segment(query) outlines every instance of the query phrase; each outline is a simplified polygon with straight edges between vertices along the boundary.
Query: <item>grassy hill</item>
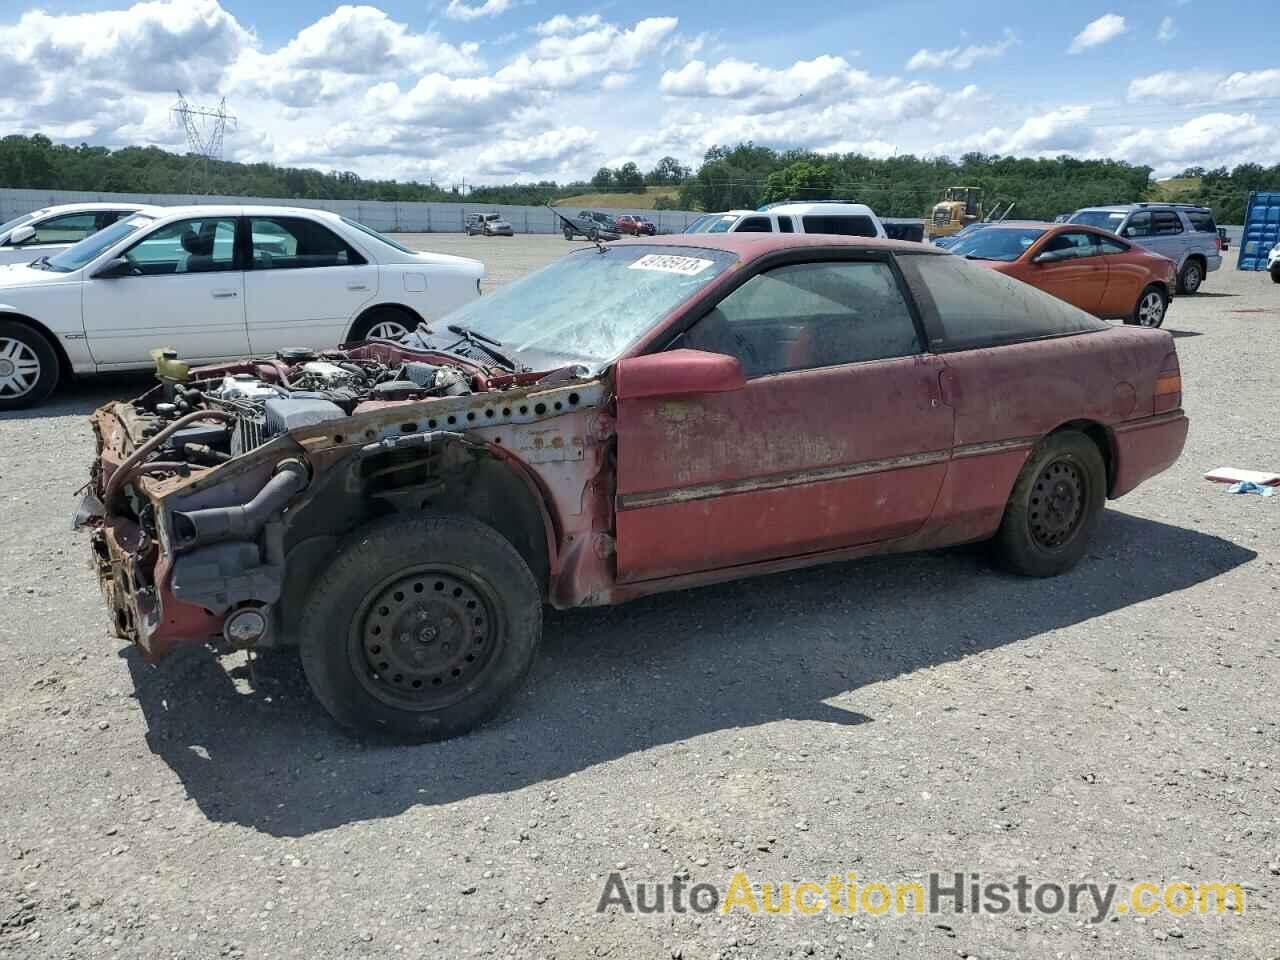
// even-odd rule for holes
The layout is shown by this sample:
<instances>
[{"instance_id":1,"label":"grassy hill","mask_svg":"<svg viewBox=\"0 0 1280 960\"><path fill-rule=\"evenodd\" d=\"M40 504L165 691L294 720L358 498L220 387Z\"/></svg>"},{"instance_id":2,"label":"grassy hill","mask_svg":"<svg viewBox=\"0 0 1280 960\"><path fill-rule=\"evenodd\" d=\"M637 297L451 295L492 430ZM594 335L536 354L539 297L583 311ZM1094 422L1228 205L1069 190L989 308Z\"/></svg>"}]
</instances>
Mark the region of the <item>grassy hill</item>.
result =
<instances>
[{"instance_id":1,"label":"grassy hill","mask_svg":"<svg viewBox=\"0 0 1280 960\"><path fill-rule=\"evenodd\" d=\"M665 197L674 200L679 192L675 187L650 187L643 193L601 193L583 194L554 201L557 206L568 207L605 209L613 208L620 209L639 209L652 210L658 197Z\"/></svg>"},{"instance_id":2,"label":"grassy hill","mask_svg":"<svg viewBox=\"0 0 1280 960\"><path fill-rule=\"evenodd\" d=\"M1152 193L1155 200L1174 201L1178 200L1185 196L1199 193L1201 186L1201 177L1183 177L1156 181L1153 185Z\"/></svg>"}]
</instances>

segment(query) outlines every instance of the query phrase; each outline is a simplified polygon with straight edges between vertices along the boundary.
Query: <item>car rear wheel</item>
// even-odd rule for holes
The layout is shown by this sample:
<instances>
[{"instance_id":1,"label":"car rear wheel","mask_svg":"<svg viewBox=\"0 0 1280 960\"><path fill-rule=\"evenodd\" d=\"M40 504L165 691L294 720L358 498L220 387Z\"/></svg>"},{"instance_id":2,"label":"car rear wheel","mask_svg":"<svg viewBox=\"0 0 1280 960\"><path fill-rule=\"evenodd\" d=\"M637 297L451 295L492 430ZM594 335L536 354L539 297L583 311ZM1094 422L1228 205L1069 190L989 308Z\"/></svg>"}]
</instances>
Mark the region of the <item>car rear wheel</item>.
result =
<instances>
[{"instance_id":1,"label":"car rear wheel","mask_svg":"<svg viewBox=\"0 0 1280 960\"><path fill-rule=\"evenodd\" d=\"M371 339L384 339L397 340L408 334L416 325L414 318L405 311L391 307L379 307L370 311L360 319L352 329L350 341L361 341Z\"/></svg>"},{"instance_id":2,"label":"car rear wheel","mask_svg":"<svg viewBox=\"0 0 1280 960\"><path fill-rule=\"evenodd\" d=\"M1152 285L1144 289L1136 305L1130 322L1137 325L1153 328L1157 328L1161 326L1165 318L1168 302L1167 295L1159 287Z\"/></svg>"},{"instance_id":3,"label":"car rear wheel","mask_svg":"<svg viewBox=\"0 0 1280 960\"><path fill-rule=\"evenodd\" d=\"M1204 271L1199 261L1195 259L1190 259L1184 265L1178 277L1178 292L1187 295L1193 295L1199 290L1204 278Z\"/></svg>"},{"instance_id":4,"label":"car rear wheel","mask_svg":"<svg viewBox=\"0 0 1280 960\"><path fill-rule=\"evenodd\" d=\"M314 586L300 626L302 666L317 697L338 723L356 732L416 742L444 739L468 732L492 716L523 682L536 656L541 636L541 597L536 581L524 560L506 538L480 522L455 516L401 516L375 523L351 536Z\"/></svg>"},{"instance_id":5,"label":"car rear wheel","mask_svg":"<svg viewBox=\"0 0 1280 960\"><path fill-rule=\"evenodd\" d=\"M1065 431L1047 436L1028 459L1018 477L993 544L998 562L1011 572L1034 577L1056 576L1074 567L1084 555L1101 518L1106 496L1106 473L1101 454L1091 438L1075 431Z\"/></svg>"},{"instance_id":6,"label":"car rear wheel","mask_svg":"<svg viewBox=\"0 0 1280 960\"><path fill-rule=\"evenodd\" d=\"M590 241L595 242L599 240L600 232L598 228L592 227L589 231L587 236Z\"/></svg>"},{"instance_id":7,"label":"car rear wheel","mask_svg":"<svg viewBox=\"0 0 1280 960\"><path fill-rule=\"evenodd\" d=\"M41 334L24 324L0 320L0 410L20 409L40 403L51 394L57 385L60 373L58 359L53 348Z\"/></svg>"}]
</instances>

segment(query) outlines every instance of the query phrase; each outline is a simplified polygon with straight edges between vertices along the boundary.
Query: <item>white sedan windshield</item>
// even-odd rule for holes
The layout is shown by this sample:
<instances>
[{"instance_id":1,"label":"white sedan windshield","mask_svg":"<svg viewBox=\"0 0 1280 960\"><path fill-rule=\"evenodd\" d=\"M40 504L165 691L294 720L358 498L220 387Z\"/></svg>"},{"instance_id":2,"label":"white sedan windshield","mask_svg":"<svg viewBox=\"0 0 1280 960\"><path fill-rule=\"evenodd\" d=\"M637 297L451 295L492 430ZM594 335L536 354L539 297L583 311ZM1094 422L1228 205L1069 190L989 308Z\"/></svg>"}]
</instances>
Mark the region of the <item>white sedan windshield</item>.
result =
<instances>
[{"instance_id":1,"label":"white sedan windshield","mask_svg":"<svg viewBox=\"0 0 1280 960\"><path fill-rule=\"evenodd\" d=\"M729 268L737 258L728 252L691 247L636 245L573 254L448 314L436 327L459 325L503 345L505 351L519 353L528 351L551 358L601 365L614 359L655 324Z\"/></svg>"},{"instance_id":2,"label":"white sedan windshield","mask_svg":"<svg viewBox=\"0 0 1280 960\"><path fill-rule=\"evenodd\" d=\"M136 214L126 219L119 221L93 234L47 261L49 269L65 273L79 269L92 261L117 243L137 230L154 222L154 218L140 214Z\"/></svg>"}]
</instances>

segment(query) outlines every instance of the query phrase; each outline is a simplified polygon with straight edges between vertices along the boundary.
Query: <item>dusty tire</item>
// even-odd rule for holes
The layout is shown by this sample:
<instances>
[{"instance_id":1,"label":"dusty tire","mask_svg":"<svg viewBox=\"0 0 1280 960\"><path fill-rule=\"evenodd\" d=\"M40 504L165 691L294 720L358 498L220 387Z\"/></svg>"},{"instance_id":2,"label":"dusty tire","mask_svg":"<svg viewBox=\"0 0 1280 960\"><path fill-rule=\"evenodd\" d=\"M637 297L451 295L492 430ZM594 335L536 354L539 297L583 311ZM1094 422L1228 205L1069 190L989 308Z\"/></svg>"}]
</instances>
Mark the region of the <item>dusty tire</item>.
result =
<instances>
[{"instance_id":1,"label":"dusty tire","mask_svg":"<svg viewBox=\"0 0 1280 960\"><path fill-rule=\"evenodd\" d=\"M600 234L599 229L592 227L587 234L587 239L592 242L598 242Z\"/></svg>"},{"instance_id":2,"label":"dusty tire","mask_svg":"<svg viewBox=\"0 0 1280 960\"><path fill-rule=\"evenodd\" d=\"M417 320L407 312L393 307L376 307L365 314L354 324L347 342L357 342L373 338L384 339L398 339L410 332L417 326Z\"/></svg>"},{"instance_id":3,"label":"dusty tire","mask_svg":"<svg viewBox=\"0 0 1280 960\"><path fill-rule=\"evenodd\" d=\"M566 229L562 231L565 240L570 241L573 239L574 235L571 230Z\"/></svg>"},{"instance_id":4,"label":"dusty tire","mask_svg":"<svg viewBox=\"0 0 1280 960\"><path fill-rule=\"evenodd\" d=\"M1106 470L1101 454L1092 440L1077 431L1065 431L1045 437L1027 460L1015 484L993 544L997 562L1007 570L1024 576L1047 577L1061 574L1075 566L1084 555L1101 518L1106 498Z\"/></svg>"},{"instance_id":5,"label":"dusty tire","mask_svg":"<svg viewBox=\"0 0 1280 960\"><path fill-rule=\"evenodd\" d=\"M21 409L41 403L50 396L58 384L60 373L58 357L47 339L31 327L12 321L0 320L0 411Z\"/></svg>"},{"instance_id":6,"label":"dusty tire","mask_svg":"<svg viewBox=\"0 0 1280 960\"><path fill-rule=\"evenodd\" d=\"M1197 259L1192 258L1185 263L1177 278L1177 292L1184 295L1193 295L1198 291L1204 280L1204 268Z\"/></svg>"},{"instance_id":7,"label":"dusty tire","mask_svg":"<svg viewBox=\"0 0 1280 960\"><path fill-rule=\"evenodd\" d=\"M1280 267L1273 267L1270 271L1271 280L1275 283L1280 284Z\"/></svg>"},{"instance_id":8,"label":"dusty tire","mask_svg":"<svg viewBox=\"0 0 1280 960\"><path fill-rule=\"evenodd\" d=\"M1168 297L1161 288L1155 285L1150 285L1143 290L1127 323L1152 328L1159 328L1163 323L1166 316L1168 304Z\"/></svg>"},{"instance_id":9,"label":"dusty tire","mask_svg":"<svg viewBox=\"0 0 1280 960\"><path fill-rule=\"evenodd\" d=\"M524 681L537 654L541 633L541 597L536 581L522 557L504 537L478 521L452 516L400 515L369 525L348 538L313 587L300 626L300 652L304 672L318 699L338 723L354 732L410 742L442 740L469 732L491 717Z\"/></svg>"}]
</instances>

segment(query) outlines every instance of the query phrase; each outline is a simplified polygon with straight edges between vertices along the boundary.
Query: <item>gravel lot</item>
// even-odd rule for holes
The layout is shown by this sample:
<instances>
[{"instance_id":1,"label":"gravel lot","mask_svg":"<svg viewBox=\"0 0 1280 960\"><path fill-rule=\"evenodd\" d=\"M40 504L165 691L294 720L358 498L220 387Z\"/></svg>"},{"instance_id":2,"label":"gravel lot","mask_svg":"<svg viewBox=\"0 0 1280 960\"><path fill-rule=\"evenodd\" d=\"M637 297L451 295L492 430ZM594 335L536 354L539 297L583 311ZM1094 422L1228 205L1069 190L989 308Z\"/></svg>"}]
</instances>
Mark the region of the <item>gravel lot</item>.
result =
<instances>
[{"instance_id":1,"label":"gravel lot","mask_svg":"<svg viewBox=\"0 0 1280 960\"><path fill-rule=\"evenodd\" d=\"M152 668L111 636L82 537L67 525L92 452L86 414L103 401L140 392L147 379L99 381L64 389L47 408L0 416L0 638L9 666L0 676L1 954L37 957L763 957L1266 957L1280 955L1280 790L1276 696L1280 665L1280 497L1232 496L1200 476L1218 465L1280 469L1280 289L1264 275L1220 271L1199 296L1174 302L1168 323L1178 336L1192 436L1180 464L1111 507L1092 556L1070 576L1032 583L992 572L977 549L857 562L639 601L616 609L548 614L543 656L527 689L496 723L464 739L420 748L366 748L339 735L309 694L294 656L217 659L195 650ZM1245 915L1121 917L1095 925L1070 916L795 916L595 913L607 874L617 869L628 881L669 881L675 872L725 887L736 866L770 883L846 874L887 882L965 871L1011 881L1239 881L1249 892ZM429 236L411 246L483 256L498 283L577 246L556 237L495 239Z\"/></svg>"}]
</instances>

